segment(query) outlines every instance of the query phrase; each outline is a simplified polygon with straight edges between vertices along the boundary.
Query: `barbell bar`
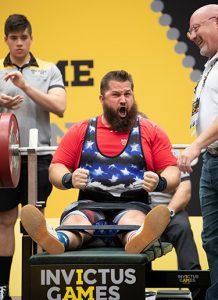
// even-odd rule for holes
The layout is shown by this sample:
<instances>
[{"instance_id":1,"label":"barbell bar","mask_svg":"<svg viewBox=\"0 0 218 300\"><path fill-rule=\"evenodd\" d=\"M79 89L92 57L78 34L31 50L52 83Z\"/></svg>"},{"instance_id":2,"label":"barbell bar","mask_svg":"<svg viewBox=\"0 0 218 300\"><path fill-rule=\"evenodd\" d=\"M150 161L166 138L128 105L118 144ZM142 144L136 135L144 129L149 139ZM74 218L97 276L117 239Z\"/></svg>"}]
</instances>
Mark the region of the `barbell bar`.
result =
<instances>
[{"instance_id":1,"label":"barbell bar","mask_svg":"<svg viewBox=\"0 0 218 300\"><path fill-rule=\"evenodd\" d=\"M34 147L20 147L19 144L15 144L15 145L10 146L11 152L12 150L13 155L28 155L29 150L33 150L37 153L51 153L51 154L55 152L57 148L57 146L48 146Z\"/></svg>"},{"instance_id":2,"label":"barbell bar","mask_svg":"<svg viewBox=\"0 0 218 300\"><path fill-rule=\"evenodd\" d=\"M15 188L18 184L20 176L21 160L21 156L24 155L30 156L30 153L46 154L50 153L51 154L55 152L58 146L44 146L38 147L38 129L30 129L29 134L29 147L20 147L20 135L18 123L16 118L13 113L0 113L0 188ZM183 149L187 148L190 144L173 144L173 149Z\"/></svg>"}]
</instances>

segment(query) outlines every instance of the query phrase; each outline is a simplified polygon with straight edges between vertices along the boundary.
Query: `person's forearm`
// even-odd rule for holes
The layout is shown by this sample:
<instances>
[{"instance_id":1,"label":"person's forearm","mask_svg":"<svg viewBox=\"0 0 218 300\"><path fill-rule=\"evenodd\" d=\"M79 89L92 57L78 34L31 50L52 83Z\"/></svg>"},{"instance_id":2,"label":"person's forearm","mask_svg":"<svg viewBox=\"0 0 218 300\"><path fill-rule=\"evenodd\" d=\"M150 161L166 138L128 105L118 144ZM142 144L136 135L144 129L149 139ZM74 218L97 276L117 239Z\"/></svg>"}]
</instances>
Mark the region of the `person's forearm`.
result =
<instances>
[{"instance_id":1,"label":"person's forearm","mask_svg":"<svg viewBox=\"0 0 218 300\"><path fill-rule=\"evenodd\" d=\"M177 166L170 166L166 168L159 174L162 176L166 179L167 183L167 187L164 191L164 192L168 192L172 191L176 189L180 182L180 172Z\"/></svg>"},{"instance_id":2,"label":"person's forearm","mask_svg":"<svg viewBox=\"0 0 218 300\"><path fill-rule=\"evenodd\" d=\"M215 119L209 127L203 132L199 135L193 143L194 144L201 149L201 150L209 145L216 140L218 140L218 117L215 118Z\"/></svg>"},{"instance_id":3,"label":"person's forearm","mask_svg":"<svg viewBox=\"0 0 218 300\"><path fill-rule=\"evenodd\" d=\"M168 206L169 209L173 209L176 213L184 209L185 209L191 198L191 181L189 180L184 180L186 181L182 181L172 197L172 198Z\"/></svg>"},{"instance_id":4,"label":"person's forearm","mask_svg":"<svg viewBox=\"0 0 218 300\"><path fill-rule=\"evenodd\" d=\"M72 171L70 170L62 164L51 164L49 168L49 179L50 181L56 188L64 190L66 189L62 184L62 177L67 173Z\"/></svg>"},{"instance_id":5,"label":"person's forearm","mask_svg":"<svg viewBox=\"0 0 218 300\"><path fill-rule=\"evenodd\" d=\"M66 93L64 89L60 88L54 88L48 92L48 94L41 91L26 84L22 89L33 101L42 107L47 111L51 112L59 116L62 116L66 108Z\"/></svg>"}]
</instances>

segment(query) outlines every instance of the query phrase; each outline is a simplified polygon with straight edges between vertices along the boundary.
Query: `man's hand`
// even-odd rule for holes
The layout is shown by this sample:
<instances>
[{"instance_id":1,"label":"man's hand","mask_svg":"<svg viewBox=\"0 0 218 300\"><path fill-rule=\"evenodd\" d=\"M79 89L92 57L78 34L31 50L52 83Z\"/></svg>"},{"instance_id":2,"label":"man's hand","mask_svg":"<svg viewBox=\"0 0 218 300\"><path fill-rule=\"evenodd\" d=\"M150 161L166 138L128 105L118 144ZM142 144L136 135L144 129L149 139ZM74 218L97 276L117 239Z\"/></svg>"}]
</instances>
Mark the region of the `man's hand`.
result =
<instances>
[{"instance_id":1,"label":"man's hand","mask_svg":"<svg viewBox=\"0 0 218 300\"><path fill-rule=\"evenodd\" d=\"M147 192L151 192L155 190L159 182L159 178L158 174L155 173L151 171L146 171L144 174L144 178L143 187Z\"/></svg>"},{"instance_id":2,"label":"man's hand","mask_svg":"<svg viewBox=\"0 0 218 300\"><path fill-rule=\"evenodd\" d=\"M201 152L201 148L195 143L192 143L189 147L184 150L178 157L177 163L179 168L182 172L186 172L190 173L193 171L191 165L192 161L199 156Z\"/></svg>"},{"instance_id":3,"label":"man's hand","mask_svg":"<svg viewBox=\"0 0 218 300\"><path fill-rule=\"evenodd\" d=\"M4 107L8 109L12 109L14 110L18 109L21 105L23 101L23 96L19 95L13 96L14 97L3 94L1 94L0 97L0 106Z\"/></svg>"},{"instance_id":4,"label":"man's hand","mask_svg":"<svg viewBox=\"0 0 218 300\"><path fill-rule=\"evenodd\" d=\"M11 80L12 83L19 88L23 90L27 85L23 77L21 72L19 71L14 71L16 72L7 73L4 77L3 79L6 81Z\"/></svg>"},{"instance_id":5,"label":"man's hand","mask_svg":"<svg viewBox=\"0 0 218 300\"><path fill-rule=\"evenodd\" d=\"M76 188L81 189L85 189L87 185L88 181L89 171L85 169L79 168L75 170L72 175L72 179L73 187Z\"/></svg>"}]
</instances>

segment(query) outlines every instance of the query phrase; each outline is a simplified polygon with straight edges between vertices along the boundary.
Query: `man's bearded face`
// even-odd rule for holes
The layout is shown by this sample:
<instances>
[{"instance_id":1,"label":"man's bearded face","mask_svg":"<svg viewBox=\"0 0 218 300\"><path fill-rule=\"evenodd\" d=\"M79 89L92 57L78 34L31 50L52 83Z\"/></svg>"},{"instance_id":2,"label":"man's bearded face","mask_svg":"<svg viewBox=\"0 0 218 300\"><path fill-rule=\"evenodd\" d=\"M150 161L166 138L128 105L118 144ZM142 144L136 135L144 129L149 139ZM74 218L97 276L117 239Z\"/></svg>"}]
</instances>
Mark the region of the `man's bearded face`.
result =
<instances>
[{"instance_id":1,"label":"man's bearded face","mask_svg":"<svg viewBox=\"0 0 218 300\"><path fill-rule=\"evenodd\" d=\"M116 111L113 107L110 107L107 103L103 103L103 108L104 116L107 121L110 125L114 131L121 132L127 132L132 129L133 126L137 116L138 111L136 102L134 101L131 107L129 108L127 104L123 105L120 105Z\"/></svg>"}]
</instances>

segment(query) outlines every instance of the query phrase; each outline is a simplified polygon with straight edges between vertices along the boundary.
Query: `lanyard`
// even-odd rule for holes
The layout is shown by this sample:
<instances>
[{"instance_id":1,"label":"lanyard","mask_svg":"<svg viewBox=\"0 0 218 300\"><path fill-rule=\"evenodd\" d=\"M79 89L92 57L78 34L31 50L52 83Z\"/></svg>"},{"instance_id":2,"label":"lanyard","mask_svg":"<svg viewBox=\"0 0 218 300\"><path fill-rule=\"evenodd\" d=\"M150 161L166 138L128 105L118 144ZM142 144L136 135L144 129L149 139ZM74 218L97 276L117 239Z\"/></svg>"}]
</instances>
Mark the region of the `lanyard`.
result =
<instances>
[{"instance_id":1,"label":"lanyard","mask_svg":"<svg viewBox=\"0 0 218 300\"><path fill-rule=\"evenodd\" d=\"M213 63L211 65L209 69L205 75L204 76L203 81L199 95L193 102L192 105L192 115L190 123L190 126L192 134L193 136L196 132L196 125L198 124L199 120L199 108L201 95L206 83L206 81L211 71L215 65L217 63L218 59L215 59ZM196 91L200 81L201 81L201 78L200 78L194 90L194 94L196 94ZM203 77L203 74L202 75Z\"/></svg>"},{"instance_id":2,"label":"lanyard","mask_svg":"<svg viewBox=\"0 0 218 300\"><path fill-rule=\"evenodd\" d=\"M202 85L199 97L198 97L200 100L200 97L205 86L206 81L209 75L216 63L217 63L218 59L215 59L213 63L211 65L209 69L205 75L204 76ZM194 90L195 95L196 93L196 91L199 84L201 80L201 78L198 80L198 82ZM204 75L202 73L202 76L201 77Z\"/></svg>"}]
</instances>

